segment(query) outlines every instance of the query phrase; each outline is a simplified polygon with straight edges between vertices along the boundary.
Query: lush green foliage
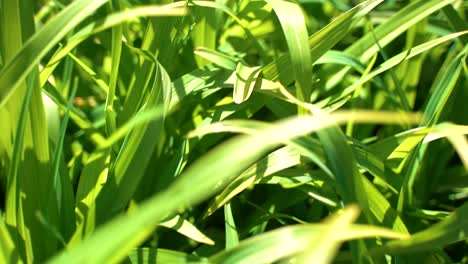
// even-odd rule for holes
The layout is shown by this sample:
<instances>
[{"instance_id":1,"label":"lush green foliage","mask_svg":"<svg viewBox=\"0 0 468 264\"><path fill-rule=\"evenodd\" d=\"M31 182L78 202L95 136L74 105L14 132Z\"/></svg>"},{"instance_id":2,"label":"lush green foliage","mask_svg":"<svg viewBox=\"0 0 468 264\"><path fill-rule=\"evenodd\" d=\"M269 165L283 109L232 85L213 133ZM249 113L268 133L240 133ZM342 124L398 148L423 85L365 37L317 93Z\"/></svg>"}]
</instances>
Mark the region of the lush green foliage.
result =
<instances>
[{"instance_id":1,"label":"lush green foliage","mask_svg":"<svg viewBox=\"0 0 468 264\"><path fill-rule=\"evenodd\" d=\"M467 1L458 0L370 0L366 1L334 0L283 1L279 0L150 1L146 0L48 0L38 1L0 0L0 173L2 196L0 230L0 263L319 263L340 262L369 263L467 263L468 213L468 125L468 42Z\"/></svg>"}]
</instances>

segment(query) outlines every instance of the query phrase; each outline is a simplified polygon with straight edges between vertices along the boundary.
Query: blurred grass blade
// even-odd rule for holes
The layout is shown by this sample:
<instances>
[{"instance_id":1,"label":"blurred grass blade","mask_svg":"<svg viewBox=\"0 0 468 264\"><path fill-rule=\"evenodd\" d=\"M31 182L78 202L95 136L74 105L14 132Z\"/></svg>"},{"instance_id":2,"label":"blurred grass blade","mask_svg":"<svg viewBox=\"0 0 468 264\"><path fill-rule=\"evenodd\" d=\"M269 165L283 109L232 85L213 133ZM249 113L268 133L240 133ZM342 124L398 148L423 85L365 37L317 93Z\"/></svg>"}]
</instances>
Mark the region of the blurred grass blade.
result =
<instances>
[{"instance_id":1,"label":"blurred grass blade","mask_svg":"<svg viewBox=\"0 0 468 264\"><path fill-rule=\"evenodd\" d=\"M350 118L357 123L377 123L384 124L407 123L416 123L421 121L421 115L417 113L406 113L402 115L395 116L393 112L381 111L375 111L359 110L347 111L343 110L328 114L327 118L322 116L317 118L324 122L320 125L316 124L313 117L305 116L304 121L308 120L314 123L301 126L302 129L313 129L314 132L320 128L324 128L334 124L345 124ZM274 125L258 121L236 120L230 120L228 121L215 123L204 126L190 132L186 137L193 137L206 135L212 133L228 132L241 133L245 133L254 135L258 135L262 133L263 129L271 129ZM304 118L298 117L297 121L291 120L291 123L300 122L298 121ZM302 134L298 131L297 133Z\"/></svg>"},{"instance_id":2,"label":"blurred grass blade","mask_svg":"<svg viewBox=\"0 0 468 264\"><path fill-rule=\"evenodd\" d=\"M455 9L452 5L447 5L442 8L442 11L445 15L450 25L453 29L455 31L463 31L468 30L468 23L462 19ZM460 36L459 40L460 39L464 45L468 45L468 36Z\"/></svg>"},{"instance_id":3,"label":"blurred grass blade","mask_svg":"<svg viewBox=\"0 0 468 264\"><path fill-rule=\"evenodd\" d=\"M106 139L99 143L98 145L100 149L104 149L109 148L127 136L132 130L156 120L163 118L165 114L164 111L164 107L161 106L151 109L139 112L135 117L126 123L122 125L112 134Z\"/></svg>"},{"instance_id":4,"label":"blurred grass blade","mask_svg":"<svg viewBox=\"0 0 468 264\"><path fill-rule=\"evenodd\" d=\"M350 94L355 91L356 88L367 82L383 72L392 68L399 64L405 60L408 60L422 53L446 42L454 39L460 36L468 34L468 31L464 31L455 33L445 36L439 38L414 47L410 50L402 52L399 54L387 60L374 70L368 74L364 76L356 82L349 86L350 87L345 88L343 92L339 94L339 99L344 98Z\"/></svg>"},{"instance_id":5,"label":"blurred grass blade","mask_svg":"<svg viewBox=\"0 0 468 264\"><path fill-rule=\"evenodd\" d=\"M209 49L202 47L198 47L194 52L194 54L202 57L206 60L211 62L219 66L228 70L233 70L233 72L236 68L236 60L235 60L229 56L218 51Z\"/></svg>"},{"instance_id":6,"label":"blurred grass blade","mask_svg":"<svg viewBox=\"0 0 468 264\"><path fill-rule=\"evenodd\" d=\"M232 204L228 203L224 205L225 230L226 236L226 244L224 248L229 249L238 245L239 243L239 236L235 222L231 205Z\"/></svg>"},{"instance_id":7,"label":"blurred grass blade","mask_svg":"<svg viewBox=\"0 0 468 264\"><path fill-rule=\"evenodd\" d=\"M359 58L363 63L370 59L379 51L379 47L385 47L392 41L417 23L426 18L443 7L457 1L455 0L421 0L417 1L414 1L400 10L394 15L374 29L374 31L368 33L345 50L346 53ZM344 69L330 78L327 84L328 87L333 87L342 80L343 76L347 73L348 69ZM375 39L379 40L377 45Z\"/></svg>"},{"instance_id":8,"label":"blurred grass blade","mask_svg":"<svg viewBox=\"0 0 468 264\"><path fill-rule=\"evenodd\" d=\"M298 256L305 261L298 263L306 263L310 262L310 258L318 257L319 263L326 263L333 257L336 247L344 241L354 239L366 237L380 236L390 238L402 238L404 235L380 228L355 225L350 225L356 216L356 207L345 208L344 214L334 215L334 220L330 219L325 221L321 224L308 224L284 227L263 234L241 242L238 246L210 257L210 263L270 263L286 257L290 257L302 253L306 253L306 255ZM323 244L324 240L330 241L328 243Z\"/></svg>"},{"instance_id":9,"label":"blurred grass blade","mask_svg":"<svg viewBox=\"0 0 468 264\"><path fill-rule=\"evenodd\" d=\"M210 215L227 203L236 195L243 191L253 184L256 180L260 180L265 177L269 176L273 173L296 165L300 163L300 157L296 151L291 148L285 147L271 153L266 157L262 159L242 173L239 177L234 180L219 194L215 198L211 203L205 215L206 216Z\"/></svg>"},{"instance_id":10,"label":"blurred grass blade","mask_svg":"<svg viewBox=\"0 0 468 264\"><path fill-rule=\"evenodd\" d=\"M0 107L2 107L10 95L19 84L30 72L34 66L38 64L39 60L55 45L71 30L102 5L108 0L77 0L65 8L61 13L57 15L34 35L29 39L13 59L4 66L0 72Z\"/></svg>"},{"instance_id":11,"label":"blurred grass blade","mask_svg":"<svg viewBox=\"0 0 468 264\"><path fill-rule=\"evenodd\" d=\"M393 40L409 28L426 17L445 6L455 2L455 0L419 0L411 2L411 3L380 25L372 32L368 33L353 44L353 45L346 49L346 53L360 58L363 62L367 61L379 51L379 48L377 44L374 40L374 35L379 40L379 44L384 47Z\"/></svg>"},{"instance_id":12,"label":"blurred grass blade","mask_svg":"<svg viewBox=\"0 0 468 264\"><path fill-rule=\"evenodd\" d=\"M462 206L458 208L446 219L420 232L414 234L409 238L404 240L391 242L387 243L380 248L375 249L375 253L389 253L393 254L406 253L421 251L426 251L430 249L443 247L454 243L460 241L466 240L468 232L468 203L465 202Z\"/></svg>"},{"instance_id":13,"label":"blurred grass blade","mask_svg":"<svg viewBox=\"0 0 468 264\"><path fill-rule=\"evenodd\" d=\"M230 0L174 1L99 0L51 1L0 0L0 192L3 205L0 210L0 263L247 263L428 263L432 264L462 262L468 243L468 124L468 44L467 4L460 0L361 0L270 0L254 1Z\"/></svg>"},{"instance_id":14,"label":"blurred grass blade","mask_svg":"<svg viewBox=\"0 0 468 264\"><path fill-rule=\"evenodd\" d=\"M258 77L260 73L260 67L250 67L245 65L241 62L239 62L236 69L235 73L236 79L234 84L233 97L235 103L239 104L247 100L250 96L257 82Z\"/></svg>"},{"instance_id":15,"label":"blurred grass blade","mask_svg":"<svg viewBox=\"0 0 468 264\"><path fill-rule=\"evenodd\" d=\"M206 244L210 245L214 245L216 243L201 232L193 225L185 219L178 215L171 219L164 222L160 223L160 225L174 230L183 235L195 241Z\"/></svg>"},{"instance_id":16,"label":"blurred grass blade","mask_svg":"<svg viewBox=\"0 0 468 264\"><path fill-rule=\"evenodd\" d=\"M447 103L454 90L461 75L462 67L460 61L464 54L468 52L468 46L466 46L458 53L454 53L446 59L438 73L431 88L432 92L424 108L424 112L425 118L421 125L432 127L439 121ZM399 195L398 208L401 211L408 207L417 207L426 199L427 195L431 190L424 184L416 184L420 181L427 180L426 175L419 174L421 166L428 147L425 143L424 145L419 145L405 157L405 158L399 167L403 166L404 179L404 183Z\"/></svg>"},{"instance_id":17,"label":"blurred grass blade","mask_svg":"<svg viewBox=\"0 0 468 264\"><path fill-rule=\"evenodd\" d=\"M185 14L186 9L175 8L171 8L167 6L145 6L126 10L113 14L111 14L105 18L97 21L92 22L84 27L74 34L68 40L66 45L58 49L41 72L40 81L41 87L44 85L48 78L59 64L59 62L63 59L75 48L81 43L92 35L103 31L119 24L139 17L150 16L176 16Z\"/></svg>"},{"instance_id":18,"label":"blurred grass blade","mask_svg":"<svg viewBox=\"0 0 468 264\"><path fill-rule=\"evenodd\" d=\"M299 100L309 102L311 92L310 88L312 68L312 61L308 41L308 34L303 13L298 5L290 2L278 0L266 0L273 8L282 27L286 40L291 60L293 76L296 81L296 95Z\"/></svg>"},{"instance_id":19,"label":"blurred grass blade","mask_svg":"<svg viewBox=\"0 0 468 264\"><path fill-rule=\"evenodd\" d=\"M96 208L107 208L107 210L97 210L100 214L97 218L98 223L102 223L125 208L133 195L147 167L151 157L150 153L154 152L155 148L159 142L159 138L163 129L165 118L159 118L134 128L127 136L117 157L110 171L110 175L107 180L107 184L105 185L96 202ZM154 77L149 96L141 111L151 111L155 108L162 105L165 115L168 112L172 86L168 75L164 68L156 60Z\"/></svg>"},{"instance_id":20,"label":"blurred grass blade","mask_svg":"<svg viewBox=\"0 0 468 264\"><path fill-rule=\"evenodd\" d=\"M192 14L198 21L194 27L191 35L194 47L201 47L209 49L215 49L216 45L217 30L219 26L220 18L218 14L221 11L216 9L211 9L207 7L194 6L192 9ZM196 57L197 65L202 66L206 65L209 61L204 59L203 57Z\"/></svg>"},{"instance_id":21,"label":"blurred grass blade","mask_svg":"<svg viewBox=\"0 0 468 264\"><path fill-rule=\"evenodd\" d=\"M115 106L117 82L118 78L121 55L122 51L122 47L123 29L122 25L117 25L112 28L112 42L111 53L112 65L108 87L108 91L106 99L105 111L106 117L106 130L108 135L112 134L117 128L116 119L116 115ZM110 9L115 10L119 10L120 6L119 1L110 1L109 4Z\"/></svg>"},{"instance_id":22,"label":"blurred grass blade","mask_svg":"<svg viewBox=\"0 0 468 264\"><path fill-rule=\"evenodd\" d=\"M267 152L281 143L295 137L300 136L333 124L337 121L346 122L350 114L343 113L331 115L333 118L303 116L283 121L271 127L260 131L252 136L240 136L227 141L214 149L191 165L169 188L141 204L138 210L129 215L120 216L115 218L97 230L90 238L85 240L70 251L64 252L52 260L51 263L80 263L85 259L92 262L111 261L119 261L135 246L145 239L163 219L175 213L179 208L197 204L217 192ZM353 115L353 119L361 117L363 121L374 121L377 115L383 121L382 114L376 115ZM97 246L106 243L107 247L103 249ZM107 238L110 234L114 237L110 242ZM248 147L251 151L245 153L244 149ZM188 187L192 192L184 192ZM204 177L209 174L213 177ZM224 157L221 161L218 157Z\"/></svg>"},{"instance_id":23,"label":"blurred grass blade","mask_svg":"<svg viewBox=\"0 0 468 264\"><path fill-rule=\"evenodd\" d=\"M465 170L468 171L468 143L465 137L468 133L468 127L464 126L459 126L447 123L444 123L437 126L434 130L434 132L424 138L424 143L429 142L437 138L446 137L451 143L454 147L458 153L461 160L465 167Z\"/></svg>"},{"instance_id":24,"label":"blurred grass blade","mask_svg":"<svg viewBox=\"0 0 468 264\"><path fill-rule=\"evenodd\" d=\"M305 252L301 254L297 257L297 261L304 263L308 263L316 261L318 263L331 263L332 259L336 252L339 248L341 243L340 236L344 233L350 228L352 223L357 220L360 212L358 207L353 205L345 207L344 211L339 215L333 215L322 221L329 225L322 231L321 236L329 239L324 239L308 245L314 249L310 252Z\"/></svg>"},{"instance_id":25,"label":"blurred grass blade","mask_svg":"<svg viewBox=\"0 0 468 264\"><path fill-rule=\"evenodd\" d=\"M200 264L207 263L207 259L193 255L189 255L185 253L166 249L142 248L134 248L129 254L130 261L132 264L153 263L159 263L196 264Z\"/></svg>"},{"instance_id":26,"label":"blurred grass blade","mask_svg":"<svg viewBox=\"0 0 468 264\"><path fill-rule=\"evenodd\" d=\"M79 180L76 193L75 201L76 229L74 235L69 241L69 245L72 246L91 234L97 225L96 220L96 211L92 210L96 200L108 176L109 170L109 165L110 151L108 150L96 152L89 156L89 158L84 162L82 171Z\"/></svg>"},{"instance_id":27,"label":"blurred grass blade","mask_svg":"<svg viewBox=\"0 0 468 264\"><path fill-rule=\"evenodd\" d=\"M361 10L371 11L365 7L373 7L383 0L377 0L373 1L368 1L351 9L338 17L330 23L308 38L311 64L315 62L324 54L329 50L344 37L353 23L365 15ZM293 74L291 74L291 62L288 55L283 55L263 68L262 72L265 78L269 80L279 80L284 84L290 84L294 79Z\"/></svg>"},{"instance_id":28,"label":"blurred grass blade","mask_svg":"<svg viewBox=\"0 0 468 264\"><path fill-rule=\"evenodd\" d=\"M16 246L10 234L4 221L0 219L0 262L3 263L24 263L19 256L18 248Z\"/></svg>"},{"instance_id":29,"label":"blurred grass blade","mask_svg":"<svg viewBox=\"0 0 468 264\"><path fill-rule=\"evenodd\" d=\"M24 136L27 131L26 123L33 93L33 89L28 89L26 92L19 115L18 126L16 129L16 133L13 148L13 154L7 177L7 182L8 186L6 198L7 201L5 206L7 214L6 219L7 224L14 226L18 229L18 235L21 235L25 245L26 254L25 259L31 262L34 258L33 252L34 248L32 239L30 233L26 233L27 226L24 222L22 215L27 213L25 207L21 202L19 198L22 185L20 179L23 178L21 169L24 165L28 166L28 164L22 164L22 157L25 150L24 142L28 139ZM21 243L18 239L14 244L19 244Z\"/></svg>"}]
</instances>

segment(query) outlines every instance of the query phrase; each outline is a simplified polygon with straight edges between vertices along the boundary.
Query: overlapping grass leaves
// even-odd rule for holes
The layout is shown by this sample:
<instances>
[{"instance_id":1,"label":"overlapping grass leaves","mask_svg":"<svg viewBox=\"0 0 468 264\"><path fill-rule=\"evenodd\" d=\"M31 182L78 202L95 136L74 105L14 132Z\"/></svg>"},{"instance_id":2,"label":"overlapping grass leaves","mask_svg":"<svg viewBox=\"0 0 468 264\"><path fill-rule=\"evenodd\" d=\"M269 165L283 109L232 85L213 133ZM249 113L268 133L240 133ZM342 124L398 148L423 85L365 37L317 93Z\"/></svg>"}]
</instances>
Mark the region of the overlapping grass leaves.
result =
<instances>
[{"instance_id":1,"label":"overlapping grass leaves","mask_svg":"<svg viewBox=\"0 0 468 264\"><path fill-rule=\"evenodd\" d=\"M352 7L342 1L165 1L163 6L137 6L134 1L109 1L106 10L99 8L108 2L79 0L67 6L45 6L37 17L43 23L34 34L32 8L18 12L19 1L10 1L2 11L17 22L8 32L2 22L0 59L0 113L2 120L0 175L6 180L5 222L0 223L1 261L30 262L48 260L53 263L117 262L148 263L156 262L207 263L331 262L337 253L340 259L374 263L410 261L424 257L436 262L460 261L456 253L441 249L454 243L466 249L466 169L468 161L464 108L466 104L466 22L462 14L467 7L454 0L406 2L370 0ZM63 118L58 140L41 125L46 121L39 89L43 89L61 109ZM40 170L25 154L31 148L44 167ZM38 74L37 64L45 65ZM425 251L423 255L406 253ZM423 117L409 112L423 112ZM347 123L346 135L341 129Z\"/></svg>"}]
</instances>

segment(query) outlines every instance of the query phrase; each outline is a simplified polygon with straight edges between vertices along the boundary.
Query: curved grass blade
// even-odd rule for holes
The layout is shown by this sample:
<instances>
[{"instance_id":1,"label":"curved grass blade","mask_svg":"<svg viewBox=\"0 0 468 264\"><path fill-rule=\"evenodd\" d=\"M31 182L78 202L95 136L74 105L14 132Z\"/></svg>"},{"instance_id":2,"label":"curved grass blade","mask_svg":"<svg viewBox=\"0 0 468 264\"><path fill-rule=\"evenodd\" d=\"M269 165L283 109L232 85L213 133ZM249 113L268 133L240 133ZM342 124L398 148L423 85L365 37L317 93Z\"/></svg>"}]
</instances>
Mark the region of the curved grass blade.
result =
<instances>
[{"instance_id":1,"label":"curved grass blade","mask_svg":"<svg viewBox=\"0 0 468 264\"><path fill-rule=\"evenodd\" d=\"M424 109L424 114L426 118L421 124L430 127L435 125L439 120L447 102L455 87L461 75L462 67L460 63L461 58L468 52L468 46L466 46L457 54L453 54L447 58L437 75L432 87L432 92ZM430 190L426 184L432 180L423 175L419 174L422 160L426 154L428 145L418 145L402 162L404 177L405 175L404 184L400 192L398 204L398 208L401 212L408 208L415 207L422 203Z\"/></svg>"},{"instance_id":2,"label":"curved grass blade","mask_svg":"<svg viewBox=\"0 0 468 264\"><path fill-rule=\"evenodd\" d=\"M3 263L24 263L20 257L19 254L18 249L13 240L10 234L4 221L0 219L0 238L1 236L0 245L0 262Z\"/></svg>"},{"instance_id":3,"label":"curved grass blade","mask_svg":"<svg viewBox=\"0 0 468 264\"><path fill-rule=\"evenodd\" d=\"M309 50L308 37L308 33L306 28L304 15L298 5L290 2L278 0L266 0L273 8L281 25L287 42L293 75L296 82L296 97L301 101L309 102L311 93L310 88L312 69L312 63L311 54Z\"/></svg>"},{"instance_id":4,"label":"curved grass blade","mask_svg":"<svg viewBox=\"0 0 468 264\"><path fill-rule=\"evenodd\" d=\"M98 223L102 223L112 216L120 212L127 204L130 200L144 174L145 170L156 147L159 142L165 120L164 117L141 125L132 130L126 137L121 149L113 164L106 184L100 194L96 202L96 207L100 215L97 216ZM169 77L162 65L155 61L156 65L153 82L149 96L142 110L152 110L161 105L163 106L163 113L168 114L172 85Z\"/></svg>"},{"instance_id":5,"label":"curved grass blade","mask_svg":"<svg viewBox=\"0 0 468 264\"><path fill-rule=\"evenodd\" d=\"M25 136L28 113L33 95L33 89L27 89L19 115L18 126L16 129L16 133L13 148L13 156L12 156L7 178L6 209L6 223L16 227L24 242L20 242L18 237L14 244L24 243L26 252L24 258L28 261L32 261L34 258L33 249L34 249L30 231L26 233L27 227L24 221L23 216L25 209L19 198L20 194L21 184L20 180L21 176L21 169L22 158L24 151L26 138Z\"/></svg>"},{"instance_id":6,"label":"curved grass blade","mask_svg":"<svg viewBox=\"0 0 468 264\"><path fill-rule=\"evenodd\" d=\"M225 248L228 249L237 246L239 243L239 235L236 226L232 210L231 204L229 203L228 203L224 205L225 224L226 242Z\"/></svg>"},{"instance_id":7,"label":"curved grass blade","mask_svg":"<svg viewBox=\"0 0 468 264\"><path fill-rule=\"evenodd\" d=\"M110 75L108 87L108 91L106 99L105 111L106 125L106 130L108 135L112 134L117 128L116 119L116 113L114 103L116 95L116 89L119 71L120 61L122 49L123 28L122 25L118 25L112 28L112 40L111 55L112 64ZM110 1L109 3L110 9L115 10L120 10L120 5L118 1Z\"/></svg>"},{"instance_id":8,"label":"curved grass blade","mask_svg":"<svg viewBox=\"0 0 468 264\"><path fill-rule=\"evenodd\" d=\"M236 69L235 73L236 79L234 85L233 94L233 98L235 103L239 104L247 100L250 96L257 82L260 73L261 67L249 67L240 62L239 62Z\"/></svg>"},{"instance_id":9,"label":"curved grass blade","mask_svg":"<svg viewBox=\"0 0 468 264\"><path fill-rule=\"evenodd\" d=\"M350 224L357 218L358 210L356 207L349 207L344 209L343 213L332 217L326 220L321 224L306 224L286 227L274 230L241 242L238 246L210 257L210 262L215 263L270 263L286 257L296 256L303 261L298 263L306 263L318 261L318 263L326 263L331 260L334 255L336 250L343 241L361 238L379 236L390 238L403 238L407 236L388 230L375 227L355 225Z\"/></svg>"},{"instance_id":10,"label":"curved grass blade","mask_svg":"<svg viewBox=\"0 0 468 264\"><path fill-rule=\"evenodd\" d=\"M384 161L380 159L375 155L366 147L361 145L353 144L352 149L354 156L359 167L364 169L370 173L370 174L379 179L394 193L397 194L399 189L401 188L403 179L398 175L393 172L385 163Z\"/></svg>"},{"instance_id":11,"label":"curved grass blade","mask_svg":"<svg viewBox=\"0 0 468 264\"><path fill-rule=\"evenodd\" d=\"M210 206L207 212L208 215L212 213L219 208L233 197L252 184L257 179L268 175L266 168L273 172L277 169L283 169L298 163L300 156L291 154L297 152L290 149L281 149L264 159L269 163L279 165L273 167L267 166L264 170L258 165L252 167L235 180L231 182L229 186L219 195L216 198ZM256 134L260 129L271 126L271 125L255 121L224 121L226 122L216 123L202 127L193 132L188 136L199 136L210 133L231 132L238 132L252 134ZM350 118L356 117L356 122L399 122L394 115L391 119L389 113L388 119L376 113L358 113L348 113ZM309 144L302 146L304 150L300 151L317 163L320 167L324 168L324 171L329 171L327 165L321 165L324 161L316 157L315 151L306 150L312 146ZM327 122L331 122L335 121L339 124L345 120L334 119L331 115ZM300 143L288 142L292 146L297 146L301 147ZM274 161L277 159L275 155L279 155L281 162L277 163ZM376 168L369 164L369 167L375 172ZM261 173L257 173L257 169L260 169ZM330 177L334 176L332 171Z\"/></svg>"},{"instance_id":12,"label":"curved grass blade","mask_svg":"<svg viewBox=\"0 0 468 264\"><path fill-rule=\"evenodd\" d=\"M237 178L230 183L221 193L217 195L210 205L205 214L205 217L210 215L227 203L235 196L253 184L257 180L259 180L281 170L300 164L300 157L296 151L291 148L285 147L271 153L266 157L262 159L245 171Z\"/></svg>"},{"instance_id":13,"label":"curved grass blade","mask_svg":"<svg viewBox=\"0 0 468 264\"><path fill-rule=\"evenodd\" d=\"M108 148L104 150L95 152L85 161L78 183L75 199L76 229L67 246L71 247L93 232L97 225L96 220L96 213L93 207L98 196L108 176L109 168L110 152Z\"/></svg>"},{"instance_id":14,"label":"curved grass blade","mask_svg":"<svg viewBox=\"0 0 468 264\"><path fill-rule=\"evenodd\" d=\"M191 14L196 18L197 22L193 28L193 31L191 35L194 47L202 47L210 49L216 48L216 44L219 24L221 22L218 13L222 12L218 9L211 9L206 7L194 6ZM195 57L198 66L204 66L210 62L201 57Z\"/></svg>"},{"instance_id":15,"label":"curved grass blade","mask_svg":"<svg viewBox=\"0 0 468 264\"><path fill-rule=\"evenodd\" d=\"M332 102L344 99L349 99L349 95L354 92L356 88L369 81L379 74L392 68L404 61L412 58L437 46L461 36L468 34L468 31L464 31L455 33L445 36L439 38L425 43L412 48L411 50L405 51L387 60L374 70L343 90L340 94L330 97L319 103L319 105L332 103Z\"/></svg>"},{"instance_id":16,"label":"curved grass blade","mask_svg":"<svg viewBox=\"0 0 468 264\"><path fill-rule=\"evenodd\" d=\"M379 45L384 48L389 43L413 25L445 6L455 2L455 0L421 0L417 1L414 1L401 10L376 28L375 28L374 32L370 32L351 45L345 52L361 59L361 61L367 61L375 55L380 50L374 39L376 37L379 41Z\"/></svg>"},{"instance_id":17,"label":"curved grass blade","mask_svg":"<svg viewBox=\"0 0 468 264\"><path fill-rule=\"evenodd\" d=\"M386 253L395 254L417 252L432 250L435 248L442 248L456 242L466 240L468 232L468 203L464 203L461 207L457 208L448 218L422 231L412 235L410 238L404 240L391 242L387 243L380 248L375 249L372 253L381 254Z\"/></svg>"},{"instance_id":18,"label":"curved grass blade","mask_svg":"<svg viewBox=\"0 0 468 264\"><path fill-rule=\"evenodd\" d=\"M78 0L69 5L57 15L28 40L15 57L4 66L0 72L0 106L1 108L11 94L19 84L30 72L43 56L67 34L71 30L102 5L108 0Z\"/></svg>"},{"instance_id":19,"label":"curved grass blade","mask_svg":"<svg viewBox=\"0 0 468 264\"><path fill-rule=\"evenodd\" d=\"M314 65L325 64L337 64L347 66L349 66L353 68L359 72L363 74L366 69L366 65L360 62L358 58L352 56L341 51L331 50L329 50L321 57L314 63Z\"/></svg>"},{"instance_id":20,"label":"curved grass blade","mask_svg":"<svg viewBox=\"0 0 468 264\"><path fill-rule=\"evenodd\" d=\"M41 72L40 79L41 87L43 86L49 77L58 65L60 61L64 58L76 47L85 40L94 34L98 33L129 20L140 17L151 16L176 16L185 14L186 10L179 8L173 8L169 6L146 6L125 10L118 13L112 14L105 18L91 23L84 27L67 40L67 45L64 46L58 49Z\"/></svg>"},{"instance_id":21,"label":"curved grass blade","mask_svg":"<svg viewBox=\"0 0 468 264\"><path fill-rule=\"evenodd\" d=\"M151 263L155 263L194 264L208 264L208 260L206 258L198 257L194 255L190 255L182 252L172 250L157 248L159 249L149 248L134 248L129 254L130 262L133 264Z\"/></svg>"},{"instance_id":22,"label":"curved grass blade","mask_svg":"<svg viewBox=\"0 0 468 264\"><path fill-rule=\"evenodd\" d=\"M373 30L347 48L345 52L353 56L361 59L361 61L365 62L372 58L379 50L379 47L385 47L404 32L422 20L426 18L446 5L452 4L456 0L420 0L418 1L414 1L396 13L390 18ZM333 87L340 82L349 69L344 69L340 71L336 67L337 74L331 76L327 83L327 87ZM378 46L374 39L378 39Z\"/></svg>"},{"instance_id":23,"label":"curved grass blade","mask_svg":"<svg viewBox=\"0 0 468 264\"><path fill-rule=\"evenodd\" d=\"M203 47L197 47L193 54L203 57L204 59L209 61L225 69L234 71L236 68L236 63L237 61L231 57L225 54L215 50L210 49Z\"/></svg>"},{"instance_id":24,"label":"curved grass blade","mask_svg":"<svg viewBox=\"0 0 468 264\"><path fill-rule=\"evenodd\" d=\"M183 235L195 241L206 244L210 245L214 245L216 243L215 242L205 235L194 226L190 222L178 215L171 219L164 222L160 223L160 225L174 230Z\"/></svg>"},{"instance_id":25,"label":"curved grass blade","mask_svg":"<svg viewBox=\"0 0 468 264\"><path fill-rule=\"evenodd\" d=\"M302 116L280 122L251 136L241 136L233 138L215 148L195 162L168 188L141 204L139 208L127 215L118 216L97 230L90 237L74 247L52 259L50 263L65 263L100 262L104 261L115 262L120 260L134 247L143 241L163 219L174 214L181 208L197 204L211 196L220 190L256 161L281 143L296 137L301 136L333 124L337 121L346 122L350 114L332 114L332 118ZM376 116L362 115L362 121L374 121ZM98 247L104 243L107 243L105 248ZM383 121L382 114L378 114L379 119ZM111 234L113 238L109 242L108 238ZM246 147L252 151L245 152ZM353 117L359 118L360 114Z\"/></svg>"},{"instance_id":26,"label":"curved grass blade","mask_svg":"<svg viewBox=\"0 0 468 264\"><path fill-rule=\"evenodd\" d=\"M323 28L314 34L309 39L310 63L313 64L345 36L349 29L357 20L361 18L375 6L382 2L382 0L377 0L373 1L367 1L353 8L340 16ZM289 59L289 55L283 55L263 68L262 72L265 78L272 81L279 80L284 84L290 84L294 79L290 68L291 62Z\"/></svg>"},{"instance_id":27,"label":"curved grass blade","mask_svg":"<svg viewBox=\"0 0 468 264\"><path fill-rule=\"evenodd\" d=\"M259 42L258 40L252 33L244 24L242 20L229 8L220 1L190 1L190 5L193 5L192 4L197 7L201 7L212 8L223 12L226 14L236 22L242 29L246 35L249 40L253 43L259 52L260 56L264 57L266 52L263 47ZM172 4L175 6L179 6L177 5L181 2L176 2Z\"/></svg>"}]
</instances>

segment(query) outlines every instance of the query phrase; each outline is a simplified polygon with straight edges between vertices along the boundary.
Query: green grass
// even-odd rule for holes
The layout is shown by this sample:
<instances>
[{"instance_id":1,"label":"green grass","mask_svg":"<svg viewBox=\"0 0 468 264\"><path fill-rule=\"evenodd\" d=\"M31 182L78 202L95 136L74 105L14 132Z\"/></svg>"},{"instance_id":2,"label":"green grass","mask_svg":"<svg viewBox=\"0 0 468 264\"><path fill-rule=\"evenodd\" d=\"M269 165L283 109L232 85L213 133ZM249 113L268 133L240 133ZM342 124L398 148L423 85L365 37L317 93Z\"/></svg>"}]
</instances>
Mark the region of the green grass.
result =
<instances>
[{"instance_id":1,"label":"green grass","mask_svg":"<svg viewBox=\"0 0 468 264\"><path fill-rule=\"evenodd\" d=\"M10 0L0 2L0 196L0 263L414 263L468 263L468 107L468 5L462 0L396 0L234 1L58 0L29 1Z\"/></svg>"}]
</instances>

